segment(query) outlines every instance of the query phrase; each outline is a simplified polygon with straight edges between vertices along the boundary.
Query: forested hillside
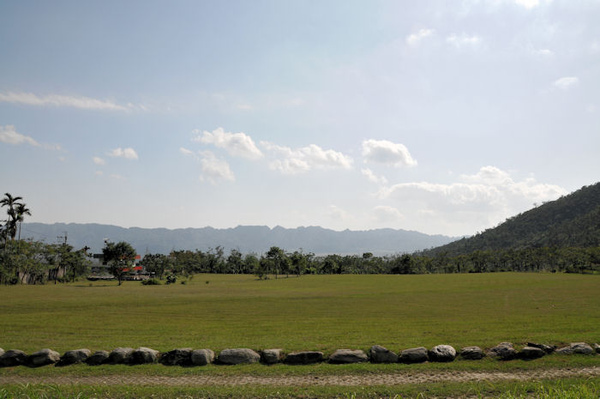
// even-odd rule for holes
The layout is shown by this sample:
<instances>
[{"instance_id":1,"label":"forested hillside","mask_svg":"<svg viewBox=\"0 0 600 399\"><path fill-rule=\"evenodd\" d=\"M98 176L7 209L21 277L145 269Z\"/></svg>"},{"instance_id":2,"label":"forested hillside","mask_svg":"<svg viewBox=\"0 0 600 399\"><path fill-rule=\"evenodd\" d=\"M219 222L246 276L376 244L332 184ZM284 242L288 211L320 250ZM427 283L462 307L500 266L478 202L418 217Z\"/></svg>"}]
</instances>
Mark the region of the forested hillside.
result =
<instances>
[{"instance_id":1,"label":"forested hillside","mask_svg":"<svg viewBox=\"0 0 600 399\"><path fill-rule=\"evenodd\" d=\"M554 248L588 248L600 246L600 182L590 186L586 186L571 194L554 201L547 203L511 218L495 228L487 230L472 237L463 239L423 252L423 255L435 255L444 254L448 256L466 255L478 251L517 250L549 247Z\"/></svg>"}]
</instances>

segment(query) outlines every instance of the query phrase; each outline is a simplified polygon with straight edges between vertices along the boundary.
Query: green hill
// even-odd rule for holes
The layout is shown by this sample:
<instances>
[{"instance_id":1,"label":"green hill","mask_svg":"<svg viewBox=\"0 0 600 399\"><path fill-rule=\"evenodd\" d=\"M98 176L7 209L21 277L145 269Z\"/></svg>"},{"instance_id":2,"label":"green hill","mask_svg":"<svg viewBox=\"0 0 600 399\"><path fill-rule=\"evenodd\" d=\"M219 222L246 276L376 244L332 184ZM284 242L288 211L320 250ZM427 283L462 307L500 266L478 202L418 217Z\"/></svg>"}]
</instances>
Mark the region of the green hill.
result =
<instances>
[{"instance_id":1,"label":"green hill","mask_svg":"<svg viewBox=\"0 0 600 399\"><path fill-rule=\"evenodd\" d=\"M449 256L465 255L480 251L520 250L540 248L591 248L600 246L600 182L590 186L585 186L579 190L552 202L547 202L540 206L508 219L497 227L490 229L471 237L462 239L421 253L426 256L434 256L442 254Z\"/></svg>"}]
</instances>

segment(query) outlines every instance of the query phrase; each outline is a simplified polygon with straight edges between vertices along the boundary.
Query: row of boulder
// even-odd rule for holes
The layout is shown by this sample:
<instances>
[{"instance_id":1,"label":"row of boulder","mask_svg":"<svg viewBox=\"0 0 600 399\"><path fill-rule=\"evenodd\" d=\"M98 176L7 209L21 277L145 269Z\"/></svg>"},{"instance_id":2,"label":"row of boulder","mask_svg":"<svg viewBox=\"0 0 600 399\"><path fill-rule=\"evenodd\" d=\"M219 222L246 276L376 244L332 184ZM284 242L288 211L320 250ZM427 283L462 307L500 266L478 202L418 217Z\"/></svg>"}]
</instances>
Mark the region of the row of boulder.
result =
<instances>
[{"instance_id":1,"label":"row of boulder","mask_svg":"<svg viewBox=\"0 0 600 399\"><path fill-rule=\"evenodd\" d=\"M29 355L20 350L4 350L0 348L0 367L12 367L22 365L33 367L39 367L48 365L65 366L80 363L91 365L116 364L136 365L158 363L169 366L201 366L213 363L227 365L261 363L269 365L279 363L294 365L302 365L318 363L327 361L334 364L343 364L367 362L378 363L403 363L408 364L429 362L450 362L459 357L465 360L478 360L487 356L501 360L521 359L526 360L537 359L552 353L593 355L600 353L600 345L596 344L591 345L582 342L576 343L560 348L543 344L529 343L518 351L511 343L504 342L486 351L477 346L464 347L458 351L450 345L439 345L429 349L422 347L412 348L403 350L398 354L378 345L372 346L368 352L361 350L339 349L327 357L321 351L302 351L285 354L282 349L268 349L257 352L249 348L228 349L222 350L217 357L211 349L194 349L188 348L176 349L162 353L153 349L142 347L136 349L130 348L117 348L110 352L101 350L93 353L88 349L69 350L62 355L52 349L44 349Z\"/></svg>"}]
</instances>

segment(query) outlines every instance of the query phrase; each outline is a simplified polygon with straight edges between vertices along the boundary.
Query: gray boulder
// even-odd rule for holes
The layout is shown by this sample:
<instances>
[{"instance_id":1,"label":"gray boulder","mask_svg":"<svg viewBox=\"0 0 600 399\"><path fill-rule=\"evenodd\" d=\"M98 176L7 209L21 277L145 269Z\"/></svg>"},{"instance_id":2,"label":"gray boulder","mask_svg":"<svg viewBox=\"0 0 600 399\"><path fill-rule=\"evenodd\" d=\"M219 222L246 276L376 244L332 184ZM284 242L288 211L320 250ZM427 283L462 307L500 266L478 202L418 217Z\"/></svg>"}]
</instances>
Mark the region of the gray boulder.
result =
<instances>
[{"instance_id":1,"label":"gray boulder","mask_svg":"<svg viewBox=\"0 0 600 399\"><path fill-rule=\"evenodd\" d=\"M282 349L266 349L261 352L261 361L265 364L274 364L278 363L282 360L283 356L283 352Z\"/></svg>"},{"instance_id":2,"label":"gray boulder","mask_svg":"<svg viewBox=\"0 0 600 399\"><path fill-rule=\"evenodd\" d=\"M91 354L91 351L88 349L80 349L76 350L73 350L65 352L56 366L60 367L75 364L84 362Z\"/></svg>"},{"instance_id":3,"label":"gray boulder","mask_svg":"<svg viewBox=\"0 0 600 399\"><path fill-rule=\"evenodd\" d=\"M467 346L469 347L465 347L460 350L460 357L466 360L479 360L486 356L484 352L480 347L476 346Z\"/></svg>"},{"instance_id":4,"label":"gray boulder","mask_svg":"<svg viewBox=\"0 0 600 399\"><path fill-rule=\"evenodd\" d=\"M411 348L401 351L399 358L399 362L409 364L426 362L428 359L428 350L424 347L419 347L415 348Z\"/></svg>"},{"instance_id":5,"label":"gray boulder","mask_svg":"<svg viewBox=\"0 0 600 399\"><path fill-rule=\"evenodd\" d=\"M85 360L84 362L89 365L94 366L101 365L106 363L109 362L110 353L109 352L104 350L99 350L101 351L97 351L86 359Z\"/></svg>"},{"instance_id":6,"label":"gray boulder","mask_svg":"<svg viewBox=\"0 0 600 399\"><path fill-rule=\"evenodd\" d=\"M600 345L596 343L593 344L593 349L594 349L596 353L600 354Z\"/></svg>"},{"instance_id":7,"label":"gray boulder","mask_svg":"<svg viewBox=\"0 0 600 399\"><path fill-rule=\"evenodd\" d=\"M543 349L535 347L530 346L526 346L518 353L518 357L521 359L526 360L531 360L540 358L546 355L546 353Z\"/></svg>"},{"instance_id":8,"label":"gray boulder","mask_svg":"<svg viewBox=\"0 0 600 399\"><path fill-rule=\"evenodd\" d=\"M129 364L129 360L130 356L134 350L131 348L126 348L120 347L115 349L111 352L109 356L108 363L115 364Z\"/></svg>"},{"instance_id":9,"label":"gray boulder","mask_svg":"<svg viewBox=\"0 0 600 399\"><path fill-rule=\"evenodd\" d=\"M547 354L551 354L552 353L556 350L556 346L552 346L543 344L527 342L527 347L531 347L538 348L542 350Z\"/></svg>"},{"instance_id":10,"label":"gray boulder","mask_svg":"<svg viewBox=\"0 0 600 399\"><path fill-rule=\"evenodd\" d=\"M317 351L303 351L291 353L287 355L284 361L286 364L295 365L301 365L318 363L324 361L324 353Z\"/></svg>"},{"instance_id":11,"label":"gray boulder","mask_svg":"<svg viewBox=\"0 0 600 399\"><path fill-rule=\"evenodd\" d=\"M189 348L181 348L179 349L175 349L168 352L162 354L160 358L160 363L164 365L171 366L190 366L192 363L191 357L193 349Z\"/></svg>"},{"instance_id":12,"label":"gray boulder","mask_svg":"<svg viewBox=\"0 0 600 399\"><path fill-rule=\"evenodd\" d=\"M26 361L26 365L30 367L39 367L43 366L57 363L60 359L60 354L54 350L48 349L43 349L33 353L27 357Z\"/></svg>"},{"instance_id":13,"label":"gray boulder","mask_svg":"<svg viewBox=\"0 0 600 399\"><path fill-rule=\"evenodd\" d=\"M435 362L451 362L455 359L457 354L455 349L449 345L437 345L428 351L429 360Z\"/></svg>"},{"instance_id":14,"label":"gray boulder","mask_svg":"<svg viewBox=\"0 0 600 399\"><path fill-rule=\"evenodd\" d=\"M23 351L15 349L7 351L0 356L0 367L12 367L22 365L26 363L27 355Z\"/></svg>"},{"instance_id":15,"label":"gray boulder","mask_svg":"<svg viewBox=\"0 0 600 399\"><path fill-rule=\"evenodd\" d=\"M150 348L144 347L140 347L131 352L128 360L128 364L135 365L148 364L157 363L159 356L159 351Z\"/></svg>"},{"instance_id":16,"label":"gray boulder","mask_svg":"<svg viewBox=\"0 0 600 399\"><path fill-rule=\"evenodd\" d=\"M371 362L376 363L398 363L398 355L384 347L379 345L375 345L370 348L369 353Z\"/></svg>"},{"instance_id":17,"label":"gray boulder","mask_svg":"<svg viewBox=\"0 0 600 399\"><path fill-rule=\"evenodd\" d=\"M517 358L517 352L514 348L512 343L507 342L503 342L496 346L490 349L487 354L488 356L502 360L511 360Z\"/></svg>"},{"instance_id":18,"label":"gray boulder","mask_svg":"<svg viewBox=\"0 0 600 399\"><path fill-rule=\"evenodd\" d=\"M561 354L576 354L591 355L595 353L594 349L588 344L583 342L577 343L572 343L568 346L556 350L556 353Z\"/></svg>"},{"instance_id":19,"label":"gray boulder","mask_svg":"<svg viewBox=\"0 0 600 399\"><path fill-rule=\"evenodd\" d=\"M364 351L360 350L339 349L329 356L329 362L335 364L345 364L366 362L368 361L368 357Z\"/></svg>"},{"instance_id":20,"label":"gray boulder","mask_svg":"<svg viewBox=\"0 0 600 399\"><path fill-rule=\"evenodd\" d=\"M218 359L219 363L223 364L232 365L245 364L256 363L260 361L260 355L252 349L244 348L237 348L235 349L226 349L220 352Z\"/></svg>"},{"instance_id":21,"label":"gray boulder","mask_svg":"<svg viewBox=\"0 0 600 399\"><path fill-rule=\"evenodd\" d=\"M191 353L191 362L193 365L202 366L210 364L214 362L215 358L215 354L212 350L208 349L201 349L197 350L193 350Z\"/></svg>"},{"instance_id":22,"label":"gray boulder","mask_svg":"<svg viewBox=\"0 0 600 399\"><path fill-rule=\"evenodd\" d=\"M1 356L5 353L4 349L0 348L0 356Z\"/></svg>"},{"instance_id":23,"label":"gray boulder","mask_svg":"<svg viewBox=\"0 0 600 399\"><path fill-rule=\"evenodd\" d=\"M573 353L577 354L590 355L594 354L595 350L588 344L584 342L579 342L581 343L572 343L571 346L573 349Z\"/></svg>"}]
</instances>

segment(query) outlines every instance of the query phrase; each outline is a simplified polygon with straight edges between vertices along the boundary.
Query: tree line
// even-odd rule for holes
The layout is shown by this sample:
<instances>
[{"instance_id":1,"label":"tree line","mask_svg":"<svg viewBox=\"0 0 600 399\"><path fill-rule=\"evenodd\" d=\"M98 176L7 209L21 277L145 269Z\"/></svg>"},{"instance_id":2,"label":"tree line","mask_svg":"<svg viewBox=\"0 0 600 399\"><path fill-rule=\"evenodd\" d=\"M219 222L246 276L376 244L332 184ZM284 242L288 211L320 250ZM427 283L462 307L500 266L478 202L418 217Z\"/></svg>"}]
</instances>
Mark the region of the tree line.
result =
<instances>
[{"instance_id":1,"label":"tree line","mask_svg":"<svg viewBox=\"0 0 600 399\"><path fill-rule=\"evenodd\" d=\"M159 279L169 276L191 276L198 273L253 274L261 279L318 274L414 274L437 273L475 273L508 271L529 272L541 272L600 273L600 247L553 246L475 250L465 253L440 250L382 256L376 256L368 252L361 255L317 255L300 251L289 252L273 245L265 254L244 254L235 249L226 254L222 246L206 251L175 250L168 254L145 254L140 264L146 271ZM76 250L65 242L61 244L47 244L37 241L20 239L20 226L25 216L32 214L20 197L7 194L0 201L1 207L5 207L7 218L0 223L0 284L28 283L35 284L50 281L72 281L89 273L90 262L86 248ZM127 242L112 243L107 241L103 250L104 261L108 264L110 273L121 283L132 270L136 255L134 248Z\"/></svg>"},{"instance_id":2,"label":"tree line","mask_svg":"<svg viewBox=\"0 0 600 399\"><path fill-rule=\"evenodd\" d=\"M600 247L582 248L569 247L565 248L552 247L479 251L466 255L450 256L446 254L426 255L420 253L383 256L374 256L371 252L360 255L333 255L318 256L300 251L288 252L278 247L272 247L264 254L243 254L234 249L227 256L221 247L207 251L172 251L169 255L159 254L148 254L142 260L145 269L160 278L169 273L186 276L202 273L255 274L259 279L276 278L283 276L299 276L307 274L416 274L439 273L476 273L514 271L521 272L550 272L589 273L600 272Z\"/></svg>"}]
</instances>

